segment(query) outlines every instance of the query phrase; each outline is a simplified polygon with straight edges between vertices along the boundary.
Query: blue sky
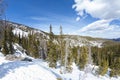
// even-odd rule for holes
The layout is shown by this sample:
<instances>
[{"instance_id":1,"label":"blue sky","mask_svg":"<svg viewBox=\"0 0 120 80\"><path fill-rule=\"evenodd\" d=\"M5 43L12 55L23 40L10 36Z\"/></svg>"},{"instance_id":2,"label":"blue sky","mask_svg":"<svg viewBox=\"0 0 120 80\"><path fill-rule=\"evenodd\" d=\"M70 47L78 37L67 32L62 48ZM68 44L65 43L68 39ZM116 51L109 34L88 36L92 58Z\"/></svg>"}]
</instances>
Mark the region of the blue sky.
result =
<instances>
[{"instance_id":1,"label":"blue sky","mask_svg":"<svg viewBox=\"0 0 120 80\"><path fill-rule=\"evenodd\" d=\"M7 9L6 10L6 14L7 20L14 21L12 22L17 22L23 24L39 29L43 30L44 31L49 32L49 26L51 23L53 27L53 31L55 34L59 34L59 30L60 24L63 28L64 35L65 34L71 34L87 36L99 37L106 38L115 38L120 37L120 7L118 3L120 2L120 0L116 0L114 3L112 0L5 0L8 5ZM113 6L116 6L114 9Z\"/></svg>"}]
</instances>

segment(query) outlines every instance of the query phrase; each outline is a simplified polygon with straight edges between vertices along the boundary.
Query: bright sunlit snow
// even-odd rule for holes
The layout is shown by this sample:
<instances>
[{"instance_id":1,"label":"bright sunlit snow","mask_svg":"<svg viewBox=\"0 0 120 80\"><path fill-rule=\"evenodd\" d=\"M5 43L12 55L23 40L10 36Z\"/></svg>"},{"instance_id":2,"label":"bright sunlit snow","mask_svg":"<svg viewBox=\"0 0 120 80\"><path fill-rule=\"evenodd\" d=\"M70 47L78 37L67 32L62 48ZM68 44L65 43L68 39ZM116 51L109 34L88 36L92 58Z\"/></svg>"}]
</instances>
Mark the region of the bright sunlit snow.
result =
<instances>
[{"instance_id":1,"label":"bright sunlit snow","mask_svg":"<svg viewBox=\"0 0 120 80\"><path fill-rule=\"evenodd\" d=\"M21 38L23 34L24 38L26 36L28 36L28 32L26 32L18 28L15 28L13 31L14 34L19 35L19 33Z\"/></svg>"},{"instance_id":2,"label":"bright sunlit snow","mask_svg":"<svg viewBox=\"0 0 120 80\"><path fill-rule=\"evenodd\" d=\"M8 61L3 59L5 58L1 58L2 57L4 56L0 56L0 74L0 80L57 80L57 78L62 78L64 80L120 80L120 76L119 78L110 78L106 73L106 76L94 76L96 75L90 72L86 73L86 70L80 71L74 63L73 64L72 69L73 67L73 71L72 73L60 74L60 68L58 67L57 69L53 69L48 67L48 63L43 61L39 59L35 59L31 62L25 61ZM88 68L85 69L91 69L94 67L92 66L91 66Z\"/></svg>"}]
</instances>

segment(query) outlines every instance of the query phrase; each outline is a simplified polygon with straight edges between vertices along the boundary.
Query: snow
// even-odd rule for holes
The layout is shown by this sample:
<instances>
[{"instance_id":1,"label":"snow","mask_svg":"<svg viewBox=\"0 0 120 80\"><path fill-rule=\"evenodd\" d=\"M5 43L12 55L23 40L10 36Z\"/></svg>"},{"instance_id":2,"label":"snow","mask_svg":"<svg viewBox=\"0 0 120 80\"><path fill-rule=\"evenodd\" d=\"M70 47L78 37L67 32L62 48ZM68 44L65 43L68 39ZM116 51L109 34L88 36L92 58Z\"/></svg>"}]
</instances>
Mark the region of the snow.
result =
<instances>
[{"instance_id":1,"label":"snow","mask_svg":"<svg viewBox=\"0 0 120 80\"><path fill-rule=\"evenodd\" d=\"M102 47L103 42L97 41L88 41L90 42L92 46L96 46L100 48Z\"/></svg>"},{"instance_id":2,"label":"snow","mask_svg":"<svg viewBox=\"0 0 120 80\"><path fill-rule=\"evenodd\" d=\"M2 53L1 51L0 54L0 65L5 62L5 58L3 54Z\"/></svg>"},{"instance_id":3,"label":"snow","mask_svg":"<svg viewBox=\"0 0 120 80\"><path fill-rule=\"evenodd\" d=\"M56 75L55 75L49 70L50 69L45 66L42 66L42 62L43 61L39 60L35 62L33 61L34 62L19 61L10 62L4 63L1 65L0 66L0 80L56 80L57 76L56 78Z\"/></svg>"},{"instance_id":4,"label":"snow","mask_svg":"<svg viewBox=\"0 0 120 80\"><path fill-rule=\"evenodd\" d=\"M120 77L116 78L112 77L111 79L107 73L105 76L101 76L96 74L95 71L96 70L98 69L98 66L90 65L86 65L85 69L83 70L79 70L75 63L73 63L71 67L73 68L73 71L71 73L67 73L63 74L60 73L61 69L59 66L55 69L56 68L49 68L48 63L40 59L35 59L33 58L32 62L26 61L11 61L5 60L4 56L0 51L0 80L57 80L57 78L61 78L63 80L120 80ZM61 68L64 69L64 67Z\"/></svg>"},{"instance_id":5,"label":"snow","mask_svg":"<svg viewBox=\"0 0 120 80\"><path fill-rule=\"evenodd\" d=\"M29 33L22 30L18 28L15 28L13 31L14 34L19 35L20 33L20 37L25 36L23 37L28 36Z\"/></svg>"},{"instance_id":6,"label":"snow","mask_svg":"<svg viewBox=\"0 0 120 80\"><path fill-rule=\"evenodd\" d=\"M0 53L0 58L3 58L4 56L1 51Z\"/></svg>"},{"instance_id":7,"label":"snow","mask_svg":"<svg viewBox=\"0 0 120 80\"><path fill-rule=\"evenodd\" d=\"M100 40L88 40L87 38L83 38L79 36L75 37L76 36L71 36L68 38L63 39L66 41L70 41L70 45L71 47L76 46L80 46L80 47L84 46L88 46L88 44L95 47L96 46L100 48L101 48L104 41Z\"/></svg>"},{"instance_id":8,"label":"snow","mask_svg":"<svg viewBox=\"0 0 120 80\"><path fill-rule=\"evenodd\" d=\"M15 50L15 54L13 54L17 57L26 57L27 56L24 49L18 44L16 42L13 46Z\"/></svg>"}]
</instances>

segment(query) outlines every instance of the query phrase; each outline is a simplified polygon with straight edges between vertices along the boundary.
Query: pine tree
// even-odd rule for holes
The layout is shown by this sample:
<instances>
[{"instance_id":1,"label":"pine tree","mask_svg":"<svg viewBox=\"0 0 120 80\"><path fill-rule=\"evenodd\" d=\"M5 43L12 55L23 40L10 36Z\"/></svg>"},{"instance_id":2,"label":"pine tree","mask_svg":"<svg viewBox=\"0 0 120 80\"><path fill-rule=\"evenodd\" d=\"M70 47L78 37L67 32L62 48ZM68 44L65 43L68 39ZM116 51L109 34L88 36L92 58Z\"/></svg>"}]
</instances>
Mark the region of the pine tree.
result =
<instances>
[{"instance_id":1,"label":"pine tree","mask_svg":"<svg viewBox=\"0 0 120 80\"><path fill-rule=\"evenodd\" d=\"M115 57L113 61L113 63L111 67L111 71L110 75L111 77L116 76L120 76L120 57Z\"/></svg>"},{"instance_id":2,"label":"pine tree","mask_svg":"<svg viewBox=\"0 0 120 80\"><path fill-rule=\"evenodd\" d=\"M2 43L3 43L3 48L2 52L6 55L9 54L9 50L7 42L7 32L5 27L4 31L4 35Z\"/></svg>"},{"instance_id":3,"label":"pine tree","mask_svg":"<svg viewBox=\"0 0 120 80\"><path fill-rule=\"evenodd\" d=\"M14 53L13 42L13 34L12 30L13 30L11 26L9 29L9 30L8 34L9 32L8 36L9 40L8 38L9 48L9 53L12 54Z\"/></svg>"},{"instance_id":4,"label":"pine tree","mask_svg":"<svg viewBox=\"0 0 120 80\"><path fill-rule=\"evenodd\" d=\"M32 50L33 55L35 58L39 58L39 44L37 40L35 35L33 35L33 39L34 37L33 42L33 52Z\"/></svg>"},{"instance_id":5,"label":"pine tree","mask_svg":"<svg viewBox=\"0 0 120 80\"><path fill-rule=\"evenodd\" d=\"M37 58L39 58L40 54L39 56L39 48L40 44L37 42L39 42L36 37L36 34L31 31L31 32L28 36L28 38L24 38L24 41L22 41L22 45L23 43L25 47L24 48L26 49L30 56ZM22 38L22 40L23 40L23 39Z\"/></svg>"},{"instance_id":6,"label":"pine tree","mask_svg":"<svg viewBox=\"0 0 120 80\"><path fill-rule=\"evenodd\" d=\"M73 57L74 52L73 54L72 51L72 50L70 46L69 47L69 52L67 60L68 64L67 62L67 72L72 72L72 64L74 60Z\"/></svg>"},{"instance_id":7,"label":"pine tree","mask_svg":"<svg viewBox=\"0 0 120 80\"><path fill-rule=\"evenodd\" d=\"M85 66L88 60L88 56L87 52L88 54L87 49L86 47L82 47L81 49L80 58L79 56L79 61L78 65L80 69L83 69Z\"/></svg>"},{"instance_id":8,"label":"pine tree","mask_svg":"<svg viewBox=\"0 0 120 80\"><path fill-rule=\"evenodd\" d=\"M47 61L49 61L49 67L54 67L55 69L56 65L57 59L56 46L54 42L53 43L54 37L54 35L52 31L52 25L50 25L50 31L49 36L49 40L47 44L48 48L48 52Z\"/></svg>"},{"instance_id":9,"label":"pine tree","mask_svg":"<svg viewBox=\"0 0 120 80\"><path fill-rule=\"evenodd\" d=\"M76 63L78 64L80 59L80 47L78 45L77 50L77 55L76 60L77 58L76 62L77 61Z\"/></svg>"},{"instance_id":10,"label":"pine tree","mask_svg":"<svg viewBox=\"0 0 120 80\"><path fill-rule=\"evenodd\" d=\"M100 66L99 67L99 74L103 76L107 73L108 69L108 60L103 60Z\"/></svg>"},{"instance_id":11,"label":"pine tree","mask_svg":"<svg viewBox=\"0 0 120 80\"><path fill-rule=\"evenodd\" d=\"M65 44L63 40L63 35L62 26L60 26L60 38L59 36L60 40L60 51L61 61L60 65L61 63L61 66L63 66L65 61L64 62L65 57L64 59L65 53L65 49L64 51L65 45L63 44Z\"/></svg>"},{"instance_id":12,"label":"pine tree","mask_svg":"<svg viewBox=\"0 0 120 80\"><path fill-rule=\"evenodd\" d=\"M76 64L79 63L80 50L78 45L76 48L75 46L71 48L71 53L73 57L74 61Z\"/></svg>"},{"instance_id":13,"label":"pine tree","mask_svg":"<svg viewBox=\"0 0 120 80\"><path fill-rule=\"evenodd\" d=\"M53 67L56 68L57 56L55 44L54 46L53 44L49 50L48 57L49 63L49 67Z\"/></svg>"},{"instance_id":14,"label":"pine tree","mask_svg":"<svg viewBox=\"0 0 120 80\"><path fill-rule=\"evenodd\" d=\"M26 48L25 49L27 49L27 50L30 56L33 56L33 47L35 46L33 45L33 32L32 31L28 34L28 43L27 43L27 46L23 44L25 44L25 40L24 41L22 41L23 46L24 45ZM23 40L23 39L22 39ZM24 42L24 43L23 42Z\"/></svg>"}]
</instances>

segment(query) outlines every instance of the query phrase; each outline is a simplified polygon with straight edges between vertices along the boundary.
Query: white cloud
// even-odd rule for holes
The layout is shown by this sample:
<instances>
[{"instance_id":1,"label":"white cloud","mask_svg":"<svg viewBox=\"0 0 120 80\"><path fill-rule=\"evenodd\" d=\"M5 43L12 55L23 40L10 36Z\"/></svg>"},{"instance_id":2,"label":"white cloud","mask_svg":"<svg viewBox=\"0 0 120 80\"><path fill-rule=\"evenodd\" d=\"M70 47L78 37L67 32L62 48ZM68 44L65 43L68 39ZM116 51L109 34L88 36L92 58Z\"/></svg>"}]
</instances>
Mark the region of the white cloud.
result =
<instances>
[{"instance_id":1,"label":"white cloud","mask_svg":"<svg viewBox=\"0 0 120 80\"><path fill-rule=\"evenodd\" d=\"M84 16L85 14L86 13L91 15L92 17L102 19L116 19L120 18L120 3L119 5L120 1L120 0L91 0L93 1L89 0L73 0L75 1L75 5L74 3L73 7L78 14L80 16Z\"/></svg>"},{"instance_id":2,"label":"white cloud","mask_svg":"<svg viewBox=\"0 0 120 80\"><path fill-rule=\"evenodd\" d=\"M79 21L80 19L80 17L78 17L77 16L76 21Z\"/></svg>"},{"instance_id":3,"label":"white cloud","mask_svg":"<svg viewBox=\"0 0 120 80\"><path fill-rule=\"evenodd\" d=\"M111 20L99 20L97 21L96 21L84 27L76 32L73 33L75 34L79 34L85 36L101 37L104 38L117 38L119 36L120 32L120 26L116 25L110 25Z\"/></svg>"},{"instance_id":4,"label":"white cloud","mask_svg":"<svg viewBox=\"0 0 120 80\"><path fill-rule=\"evenodd\" d=\"M99 20L97 21L92 23L87 26L82 28L83 29L78 30L81 32L101 32L111 29L111 27L109 27L109 22L110 24L111 20Z\"/></svg>"},{"instance_id":5,"label":"white cloud","mask_svg":"<svg viewBox=\"0 0 120 80\"><path fill-rule=\"evenodd\" d=\"M39 21L48 21L52 20L52 19L45 17L37 17L33 16L35 17L30 17L30 19L31 19Z\"/></svg>"}]
</instances>

